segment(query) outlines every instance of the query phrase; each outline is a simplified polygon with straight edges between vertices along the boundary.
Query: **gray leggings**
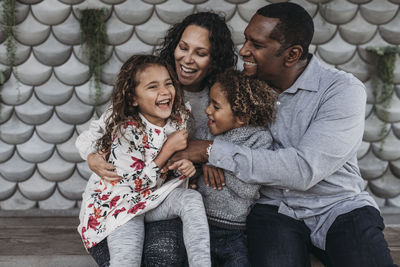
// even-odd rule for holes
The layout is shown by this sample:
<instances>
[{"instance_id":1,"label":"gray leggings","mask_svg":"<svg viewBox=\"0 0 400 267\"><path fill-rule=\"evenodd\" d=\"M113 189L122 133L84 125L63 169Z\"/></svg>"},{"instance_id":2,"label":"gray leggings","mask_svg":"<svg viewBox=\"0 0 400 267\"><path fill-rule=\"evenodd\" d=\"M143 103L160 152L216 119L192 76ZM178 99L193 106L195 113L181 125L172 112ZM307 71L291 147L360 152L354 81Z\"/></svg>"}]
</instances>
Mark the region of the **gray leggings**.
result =
<instances>
[{"instance_id":1,"label":"gray leggings","mask_svg":"<svg viewBox=\"0 0 400 267\"><path fill-rule=\"evenodd\" d=\"M112 232L107 238L110 255L110 267L121 266L131 266L140 267L141 261L144 238L144 219L148 222L162 220L171 219L177 216L181 218L183 225L183 237L188 256L189 265L192 267L198 266L203 267L211 266L209 229L201 194L191 189L175 188L158 207L142 215L138 215Z\"/></svg>"}]
</instances>

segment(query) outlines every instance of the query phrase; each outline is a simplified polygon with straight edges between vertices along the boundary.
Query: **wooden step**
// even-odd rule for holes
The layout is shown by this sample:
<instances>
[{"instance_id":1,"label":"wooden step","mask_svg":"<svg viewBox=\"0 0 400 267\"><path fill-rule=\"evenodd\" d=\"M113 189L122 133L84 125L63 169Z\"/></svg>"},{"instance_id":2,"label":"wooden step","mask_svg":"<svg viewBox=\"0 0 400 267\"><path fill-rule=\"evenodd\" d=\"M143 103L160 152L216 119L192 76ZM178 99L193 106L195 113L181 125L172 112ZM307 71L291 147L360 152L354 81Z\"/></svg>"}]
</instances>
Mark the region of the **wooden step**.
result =
<instances>
[{"instance_id":1,"label":"wooden step","mask_svg":"<svg viewBox=\"0 0 400 267\"><path fill-rule=\"evenodd\" d=\"M20 217L0 217L0 267L18 267L22 266L35 267L44 267L48 266L67 267L71 266L88 267L92 267L96 266L94 261L84 248L76 228L78 224L78 219L76 216L72 217L34 217L30 216L26 217ZM384 232L385 237L388 242L394 262L400 264L400 224L388 224ZM314 257L312 267L324 267Z\"/></svg>"}]
</instances>

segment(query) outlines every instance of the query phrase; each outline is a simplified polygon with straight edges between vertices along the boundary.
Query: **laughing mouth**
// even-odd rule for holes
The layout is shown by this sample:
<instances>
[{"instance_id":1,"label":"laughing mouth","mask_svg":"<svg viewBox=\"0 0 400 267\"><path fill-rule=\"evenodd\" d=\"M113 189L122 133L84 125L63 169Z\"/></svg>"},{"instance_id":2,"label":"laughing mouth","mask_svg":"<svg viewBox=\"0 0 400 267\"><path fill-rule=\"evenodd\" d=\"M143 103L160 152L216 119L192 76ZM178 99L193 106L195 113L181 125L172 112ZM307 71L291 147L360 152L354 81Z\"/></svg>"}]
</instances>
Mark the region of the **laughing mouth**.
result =
<instances>
[{"instance_id":1,"label":"laughing mouth","mask_svg":"<svg viewBox=\"0 0 400 267\"><path fill-rule=\"evenodd\" d=\"M156 102L156 105L159 106L169 106L171 102L171 99L167 99L163 100Z\"/></svg>"},{"instance_id":2,"label":"laughing mouth","mask_svg":"<svg viewBox=\"0 0 400 267\"><path fill-rule=\"evenodd\" d=\"M248 61L244 61L244 65L252 66L256 66L257 64L253 62Z\"/></svg>"},{"instance_id":3,"label":"laughing mouth","mask_svg":"<svg viewBox=\"0 0 400 267\"><path fill-rule=\"evenodd\" d=\"M185 67L182 65L181 66L181 70L187 73L193 73L197 71L194 69L189 68Z\"/></svg>"}]
</instances>

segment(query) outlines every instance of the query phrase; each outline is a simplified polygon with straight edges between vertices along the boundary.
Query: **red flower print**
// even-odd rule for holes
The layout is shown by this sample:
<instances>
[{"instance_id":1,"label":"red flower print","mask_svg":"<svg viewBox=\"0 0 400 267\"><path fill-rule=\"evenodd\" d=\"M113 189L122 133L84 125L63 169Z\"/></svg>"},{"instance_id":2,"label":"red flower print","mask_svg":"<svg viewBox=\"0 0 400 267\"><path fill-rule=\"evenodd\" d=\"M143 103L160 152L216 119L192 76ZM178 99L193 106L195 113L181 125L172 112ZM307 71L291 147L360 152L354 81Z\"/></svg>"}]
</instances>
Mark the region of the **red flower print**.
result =
<instances>
[{"instance_id":1,"label":"red flower print","mask_svg":"<svg viewBox=\"0 0 400 267\"><path fill-rule=\"evenodd\" d=\"M95 230L96 230L96 227L101 223L97 221L97 219L92 216L89 217L87 228L89 228L87 229L91 228Z\"/></svg>"},{"instance_id":2,"label":"red flower print","mask_svg":"<svg viewBox=\"0 0 400 267\"><path fill-rule=\"evenodd\" d=\"M131 159L135 162L131 165L130 166L132 169L133 167L135 171L138 170L143 169L144 167L144 161L141 160L135 157L131 156Z\"/></svg>"},{"instance_id":3,"label":"red flower print","mask_svg":"<svg viewBox=\"0 0 400 267\"><path fill-rule=\"evenodd\" d=\"M148 135L145 135L142 140L142 143L145 144L148 142Z\"/></svg>"},{"instance_id":4,"label":"red flower print","mask_svg":"<svg viewBox=\"0 0 400 267\"><path fill-rule=\"evenodd\" d=\"M158 129L155 129L155 133L158 135L162 132Z\"/></svg>"},{"instance_id":5,"label":"red flower print","mask_svg":"<svg viewBox=\"0 0 400 267\"><path fill-rule=\"evenodd\" d=\"M95 204L91 203L88 205L88 208L94 207L92 206Z\"/></svg>"},{"instance_id":6,"label":"red flower print","mask_svg":"<svg viewBox=\"0 0 400 267\"><path fill-rule=\"evenodd\" d=\"M99 208L94 208L94 215L96 219L100 218L101 216L101 209Z\"/></svg>"},{"instance_id":7,"label":"red flower print","mask_svg":"<svg viewBox=\"0 0 400 267\"><path fill-rule=\"evenodd\" d=\"M115 210L114 214L113 212L113 216L115 216L115 217L120 213L126 210L127 209L124 208L120 209Z\"/></svg>"},{"instance_id":8,"label":"red flower print","mask_svg":"<svg viewBox=\"0 0 400 267\"><path fill-rule=\"evenodd\" d=\"M143 195L141 196L146 197L148 195L150 195L151 191L150 189L146 189L140 193Z\"/></svg>"},{"instance_id":9,"label":"red flower print","mask_svg":"<svg viewBox=\"0 0 400 267\"><path fill-rule=\"evenodd\" d=\"M128 126L132 126L137 127L138 125L136 121L129 121L125 123L124 126L125 130Z\"/></svg>"},{"instance_id":10,"label":"red flower print","mask_svg":"<svg viewBox=\"0 0 400 267\"><path fill-rule=\"evenodd\" d=\"M135 191L137 192L141 190L143 182L142 179L138 178L136 179L135 180Z\"/></svg>"},{"instance_id":11,"label":"red flower print","mask_svg":"<svg viewBox=\"0 0 400 267\"><path fill-rule=\"evenodd\" d=\"M100 198L100 200L104 200L102 201L108 200L108 199L110 195L102 195Z\"/></svg>"},{"instance_id":12,"label":"red flower print","mask_svg":"<svg viewBox=\"0 0 400 267\"><path fill-rule=\"evenodd\" d=\"M120 198L120 196L115 196L110 202L110 208L109 206L110 209L114 207L115 205L116 207L117 202Z\"/></svg>"},{"instance_id":13,"label":"red flower print","mask_svg":"<svg viewBox=\"0 0 400 267\"><path fill-rule=\"evenodd\" d=\"M113 186L118 183L119 183L120 180L115 180L108 182Z\"/></svg>"},{"instance_id":14,"label":"red flower print","mask_svg":"<svg viewBox=\"0 0 400 267\"><path fill-rule=\"evenodd\" d=\"M135 206L128 210L128 214L129 213L135 214L139 209L144 209L146 207L145 202L140 202L135 205Z\"/></svg>"},{"instance_id":15,"label":"red flower print","mask_svg":"<svg viewBox=\"0 0 400 267\"><path fill-rule=\"evenodd\" d=\"M86 231L86 227L82 227L81 233L83 241L84 240L86 239L84 234Z\"/></svg>"}]
</instances>

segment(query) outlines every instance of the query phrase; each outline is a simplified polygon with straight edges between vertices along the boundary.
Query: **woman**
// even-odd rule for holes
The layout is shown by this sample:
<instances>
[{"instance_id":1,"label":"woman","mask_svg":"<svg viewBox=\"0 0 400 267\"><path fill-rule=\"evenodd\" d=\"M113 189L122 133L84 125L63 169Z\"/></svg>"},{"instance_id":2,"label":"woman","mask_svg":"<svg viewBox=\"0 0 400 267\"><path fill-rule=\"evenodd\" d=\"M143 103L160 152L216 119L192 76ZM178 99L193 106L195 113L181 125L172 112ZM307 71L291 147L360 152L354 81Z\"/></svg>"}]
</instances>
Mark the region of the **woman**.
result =
<instances>
[{"instance_id":1,"label":"woman","mask_svg":"<svg viewBox=\"0 0 400 267\"><path fill-rule=\"evenodd\" d=\"M236 67L237 58L230 32L223 17L211 12L203 12L187 16L182 22L176 24L168 31L161 47L158 51L159 55L167 60L174 68L184 91L185 102L190 102L195 123L192 138L201 139L208 139L212 138L207 126L207 117L204 111L208 104L208 94L210 85L214 83L216 75L228 68ZM144 266L183 266L185 259L185 250L182 239L182 227L179 219L155 222L146 224L145 242L143 260ZM101 154L87 152L94 152L92 147L81 147L80 152L86 150L88 164L92 171L104 179L111 180L119 178L113 170L113 166L105 161ZM109 257L107 242L103 241L90 249L90 253L100 266L108 266ZM93 144L101 133L101 128L99 133L95 133L90 137Z\"/></svg>"}]
</instances>

